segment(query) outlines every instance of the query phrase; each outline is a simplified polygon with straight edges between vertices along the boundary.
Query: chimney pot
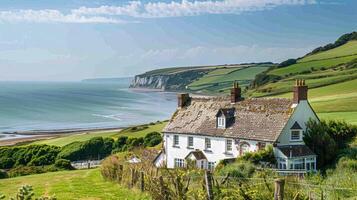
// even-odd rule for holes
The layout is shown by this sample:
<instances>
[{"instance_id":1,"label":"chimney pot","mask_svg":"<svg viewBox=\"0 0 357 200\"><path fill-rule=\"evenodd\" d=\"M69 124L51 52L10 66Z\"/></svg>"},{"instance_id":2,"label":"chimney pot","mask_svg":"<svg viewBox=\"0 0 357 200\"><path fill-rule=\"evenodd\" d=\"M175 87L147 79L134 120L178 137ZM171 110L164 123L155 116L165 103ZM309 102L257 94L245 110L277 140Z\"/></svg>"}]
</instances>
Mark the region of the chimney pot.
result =
<instances>
[{"instance_id":1,"label":"chimney pot","mask_svg":"<svg viewBox=\"0 0 357 200\"><path fill-rule=\"evenodd\" d=\"M178 107L181 108L186 107L189 103L191 99L188 93L179 93L178 96Z\"/></svg>"},{"instance_id":2,"label":"chimney pot","mask_svg":"<svg viewBox=\"0 0 357 200\"><path fill-rule=\"evenodd\" d=\"M305 83L305 80L296 80L296 84L293 89L293 102L297 104L298 103L302 100L307 100L308 91L308 87Z\"/></svg>"},{"instance_id":3,"label":"chimney pot","mask_svg":"<svg viewBox=\"0 0 357 200\"><path fill-rule=\"evenodd\" d=\"M240 89L239 85L237 81L234 81L233 86L233 88L231 88L231 103L235 103L241 100L242 100L241 93L241 87Z\"/></svg>"}]
</instances>

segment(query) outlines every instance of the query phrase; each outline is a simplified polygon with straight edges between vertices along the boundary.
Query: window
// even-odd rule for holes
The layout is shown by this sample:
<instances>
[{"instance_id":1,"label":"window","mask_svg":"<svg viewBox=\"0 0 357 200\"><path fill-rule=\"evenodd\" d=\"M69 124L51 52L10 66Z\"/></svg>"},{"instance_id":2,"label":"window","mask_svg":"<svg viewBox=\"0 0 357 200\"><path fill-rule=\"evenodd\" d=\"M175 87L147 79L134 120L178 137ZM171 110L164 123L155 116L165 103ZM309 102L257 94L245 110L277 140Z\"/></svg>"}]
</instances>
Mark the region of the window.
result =
<instances>
[{"instance_id":1,"label":"window","mask_svg":"<svg viewBox=\"0 0 357 200\"><path fill-rule=\"evenodd\" d=\"M241 144L240 147L240 155L242 155L246 153L247 152L249 152L249 147L251 146L247 143L245 142Z\"/></svg>"},{"instance_id":2,"label":"window","mask_svg":"<svg viewBox=\"0 0 357 200\"><path fill-rule=\"evenodd\" d=\"M201 161L200 165L200 169L205 169L205 166L204 163L205 165L204 161Z\"/></svg>"},{"instance_id":3,"label":"window","mask_svg":"<svg viewBox=\"0 0 357 200\"><path fill-rule=\"evenodd\" d=\"M226 152L231 152L232 150L232 140L231 139L227 139L226 142Z\"/></svg>"},{"instance_id":4,"label":"window","mask_svg":"<svg viewBox=\"0 0 357 200\"><path fill-rule=\"evenodd\" d=\"M211 148L211 140L209 138L205 138L205 148L206 150Z\"/></svg>"},{"instance_id":5,"label":"window","mask_svg":"<svg viewBox=\"0 0 357 200\"><path fill-rule=\"evenodd\" d=\"M189 136L188 139L188 146L189 148L193 148L193 143L194 145L193 141L193 137Z\"/></svg>"},{"instance_id":6,"label":"window","mask_svg":"<svg viewBox=\"0 0 357 200\"><path fill-rule=\"evenodd\" d=\"M179 144L179 136L178 135L174 135L173 144L173 146L178 146Z\"/></svg>"},{"instance_id":7,"label":"window","mask_svg":"<svg viewBox=\"0 0 357 200\"><path fill-rule=\"evenodd\" d=\"M174 166L179 168L183 168L185 166L185 162L184 159L180 159L176 158L174 160Z\"/></svg>"},{"instance_id":8,"label":"window","mask_svg":"<svg viewBox=\"0 0 357 200\"><path fill-rule=\"evenodd\" d=\"M224 128L225 126L225 118L221 117L218 117L218 127Z\"/></svg>"},{"instance_id":9,"label":"window","mask_svg":"<svg viewBox=\"0 0 357 200\"><path fill-rule=\"evenodd\" d=\"M210 171L214 170L214 162L208 162L207 165L208 170L212 170Z\"/></svg>"},{"instance_id":10,"label":"window","mask_svg":"<svg viewBox=\"0 0 357 200\"><path fill-rule=\"evenodd\" d=\"M291 133L291 140L300 140L300 131L298 130L292 130Z\"/></svg>"}]
</instances>

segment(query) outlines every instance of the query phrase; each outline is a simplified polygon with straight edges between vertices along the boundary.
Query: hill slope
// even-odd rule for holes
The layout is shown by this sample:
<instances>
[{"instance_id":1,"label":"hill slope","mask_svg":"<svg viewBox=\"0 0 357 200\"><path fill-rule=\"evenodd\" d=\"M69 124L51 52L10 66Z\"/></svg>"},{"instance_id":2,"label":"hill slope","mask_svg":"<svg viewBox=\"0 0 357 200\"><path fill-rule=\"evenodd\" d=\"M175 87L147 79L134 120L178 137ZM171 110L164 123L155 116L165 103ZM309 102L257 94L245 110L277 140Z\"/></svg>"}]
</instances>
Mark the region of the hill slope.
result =
<instances>
[{"instance_id":1,"label":"hill slope","mask_svg":"<svg viewBox=\"0 0 357 200\"><path fill-rule=\"evenodd\" d=\"M332 48L320 47L319 51L315 50L303 57L296 60L296 63L282 67L271 68L266 72L258 75L254 81L254 86L248 91L249 95L254 97L267 96L280 96L292 98L291 87L296 79L305 79L310 89L309 94L309 99L312 105L320 117L331 119L343 119L349 122L357 124L357 46L357 40L351 40ZM320 50L324 48L327 50Z\"/></svg>"},{"instance_id":2,"label":"hill slope","mask_svg":"<svg viewBox=\"0 0 357 200\"><path fill-rule=\"evenodd\" d=\"M130 87L133 88L146 88L173 91L186 91L198 93L205 93L214 94L226 92L231 86L233 81L238 80L241 85L248 86L254 78L256 74L263 72L273 65L272 63L262 63L258 64L244 64L226 65L210 66L188 67L167 68L150 71L136 76L133 80Z\"/></svg>"}]
</instances>

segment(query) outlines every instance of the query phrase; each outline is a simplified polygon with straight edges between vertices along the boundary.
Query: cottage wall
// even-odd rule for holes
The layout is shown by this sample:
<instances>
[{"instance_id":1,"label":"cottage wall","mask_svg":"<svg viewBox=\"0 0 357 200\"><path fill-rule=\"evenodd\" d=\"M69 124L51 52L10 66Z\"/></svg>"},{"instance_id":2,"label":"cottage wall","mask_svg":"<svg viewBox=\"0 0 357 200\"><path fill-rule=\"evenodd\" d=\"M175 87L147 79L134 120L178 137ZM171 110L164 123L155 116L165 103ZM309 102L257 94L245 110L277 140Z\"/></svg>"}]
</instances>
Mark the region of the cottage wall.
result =
<instances>
[{"instance_id":1,"label":"cottage wall","mask_svg":"<svg viewBox=\"0 0 357 200\"><path fill-rule=\"evenodd\" d=\"M289 145L300 144L304 144L303 140L299 142L294 142L290 141L291 135L291 128L295 122L298 122L304 132L306 129L306 124L310 118L314 120L318 120L318 118L309 104L307 100L301 100L297 105L294 111L294 112L288 121L277 141L277 145Z\"/></svg>"},{"instance_id":2,"label":"cottage wall","mask_svg":"<svg viewBox=\"0 0 357 200\"><path fill-rule=\"evenodd\" d=\"M244 142L249 143L249 151L254 151L258 150L257 141L243 140L235 140L231 138L218 137L195 135L177 134L179 137L179 144L177 148L173 146L174 142L173 139L175 134L171 133L164 133L164 143L166 155L167 168L174 168L175 165L174 160L176 158L180 159L184 159L190 152L196 150L196 149L200 150L204 153L207 158L207 162L214 162L215 167L219 162L221 160L226 159L237 158L240 154L240 145ZM230 154L226 153L226 139L232 139L233 141L232 146L232 150ZM211 141L211 147L210 151L205 151L205 138L209 138ZM194 138L194 144L193 148L187 148L188 144L188 137L191 136Z\"/></svg>"}]
</instances>

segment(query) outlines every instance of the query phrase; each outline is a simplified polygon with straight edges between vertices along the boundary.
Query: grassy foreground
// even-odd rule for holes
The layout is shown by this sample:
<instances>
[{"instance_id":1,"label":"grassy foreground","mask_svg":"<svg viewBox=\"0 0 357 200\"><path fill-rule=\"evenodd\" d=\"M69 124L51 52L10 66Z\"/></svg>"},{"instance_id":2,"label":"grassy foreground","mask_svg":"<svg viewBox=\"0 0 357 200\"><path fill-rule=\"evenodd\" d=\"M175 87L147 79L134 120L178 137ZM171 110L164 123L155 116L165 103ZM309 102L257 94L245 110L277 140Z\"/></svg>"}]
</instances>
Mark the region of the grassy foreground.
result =
<instances>
[{"instance_id":1,"label":"grassy foreground","mask_svg":"<svg viewBox=\"0 0 357 200\"><path fill-rule=\"evenodd\" d=\"M156 123L145 125L133 126L137 128L132 127L124 129L120 131L101 131L84 133L65 136L57 138L38 141L37 141L31 144L44 144L58 146L64 146L70 143L77 141L85 141L89 140L94 137L110 137L116 140L118 136L139 137L143 137L149 133L154 132L161 132L167 122L156 122Z\"/></svg>"},{"instance_id":2,"label":"grassy foreground","mask_svg":"<svg viewBox=\"0 0 357 200\"><path fill-rule=\"evenodd\" d=\"M104 181L100 173L100 169L91 169L89 170L80 170L68 171L54 172L42 174L19 177L6 179L2 179L0 182L0 192L4 194L8 197L16 193L17 189L23 185L33 185L36 197L43 195L55 195L58 200L75 200L82 199L101 200L136 199L150 199L147 195L143 194L136 190L130 190L111 182Z\"/></svg>"}]
</instances>

